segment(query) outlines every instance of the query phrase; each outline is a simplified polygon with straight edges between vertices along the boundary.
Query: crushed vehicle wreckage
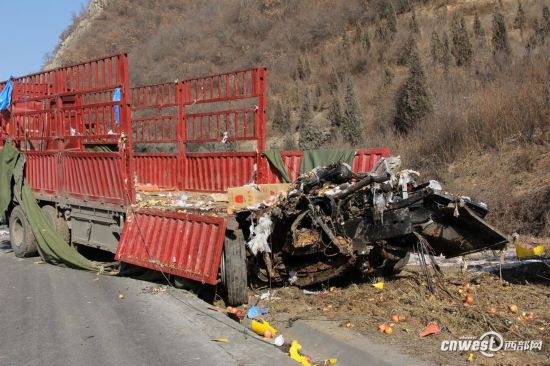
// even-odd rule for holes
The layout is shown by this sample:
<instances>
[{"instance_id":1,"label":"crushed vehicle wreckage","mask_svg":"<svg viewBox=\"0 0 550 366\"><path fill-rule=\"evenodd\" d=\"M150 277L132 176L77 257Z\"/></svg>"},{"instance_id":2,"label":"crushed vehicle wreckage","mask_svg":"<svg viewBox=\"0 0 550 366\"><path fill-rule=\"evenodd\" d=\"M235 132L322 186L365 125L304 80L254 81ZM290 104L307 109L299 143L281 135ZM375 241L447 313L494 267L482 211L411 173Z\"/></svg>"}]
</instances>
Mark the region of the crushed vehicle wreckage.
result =
<instances>
[{"instance_id":1,"label":"crushed vehicle wreckage","mask_svg":"<svg viewBox=\"0 0 550 366\"><path fill-rule=\"evenodd\" d=\"M400 157L390 157L379 161L371 172L356 175L346 163L336 163L317 168L298 177L287 192L280 194L275 204L258 207L254 210L241 212L242 220L255 222L245 233L252 258L248 261L251 271L259 280L274 283L289 283L298 286L306 286L322 282L354 270L365 276L397 274L407 263L411 252L421 252L431 256L443 255L447 258L459 256L485 250L499 250L505 248L508 241L506 237L483 220L488 211L487 204L468 197L446 193L438 182L433 180L418 184L419 173L411 170L402 170Z\"/></svg>"}]
</instances>

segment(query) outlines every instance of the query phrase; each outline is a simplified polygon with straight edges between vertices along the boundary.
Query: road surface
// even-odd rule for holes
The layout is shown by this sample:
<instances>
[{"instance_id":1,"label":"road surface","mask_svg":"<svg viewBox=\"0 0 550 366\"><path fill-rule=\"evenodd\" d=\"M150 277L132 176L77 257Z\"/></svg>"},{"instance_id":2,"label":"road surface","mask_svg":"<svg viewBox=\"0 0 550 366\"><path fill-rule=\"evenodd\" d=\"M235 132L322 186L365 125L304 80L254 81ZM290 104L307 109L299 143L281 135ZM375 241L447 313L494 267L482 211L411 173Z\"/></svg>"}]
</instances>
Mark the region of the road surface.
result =
<instances>
[{"instance_id":1,"label":"road surface","mask_svg":"<svg viewBox=\"0 0 550 366\"><path fill-rule=\"evenodd\" d=\"M0 365L191 365L295 365L293 361L279 349L243 332L239 325L223 314L208 309L208 305L191 294L181 290L172 290L156 293L149 290L158 285L129 278L113 277L37 263L39 258L20 259L15 257L4 234L0 241ZM213 338L228 338L228 343L213 342Z\"/></svg>"}]
</instances>

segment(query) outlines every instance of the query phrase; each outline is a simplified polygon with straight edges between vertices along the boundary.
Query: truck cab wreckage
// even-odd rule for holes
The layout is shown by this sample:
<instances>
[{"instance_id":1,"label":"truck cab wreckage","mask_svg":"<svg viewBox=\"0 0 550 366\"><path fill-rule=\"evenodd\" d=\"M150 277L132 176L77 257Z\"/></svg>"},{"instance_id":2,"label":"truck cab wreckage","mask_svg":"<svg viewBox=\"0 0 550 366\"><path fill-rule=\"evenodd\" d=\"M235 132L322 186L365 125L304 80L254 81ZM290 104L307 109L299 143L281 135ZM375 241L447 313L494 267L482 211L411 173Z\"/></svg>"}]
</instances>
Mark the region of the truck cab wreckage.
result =
<instances>
[{"instance_id":1,"label":"truck cab wreckage","mask_svg":"<svg viewBox=\"0 0 550 366\"><path fill-rule=\"evenodd\" d=\"M437 181L418 183L419 174L411 170L400 170L401 162L399 157L380 158L370 173L354 173L349 165L342 163L335 163L315 169L298 177L287 192L281 194L277 203L254 213L259 219L259 226L269 226L270 238L267 244L266 230L260 231L251 227L253 239L248 243L252 252L262 252L261 260L251 261L252 270L262 281L287 282L299 286L306 286L322 282L354 269L364 275L390 275L398 273L407 263L411 252L421 252L430 255L442 255L448 258L490 249L499 250L506 246L507 238L483 220L488 211L487 205L469 197L445 193ZM257 235L263 236L259 241Z\"/></svg>"}]
</instances>

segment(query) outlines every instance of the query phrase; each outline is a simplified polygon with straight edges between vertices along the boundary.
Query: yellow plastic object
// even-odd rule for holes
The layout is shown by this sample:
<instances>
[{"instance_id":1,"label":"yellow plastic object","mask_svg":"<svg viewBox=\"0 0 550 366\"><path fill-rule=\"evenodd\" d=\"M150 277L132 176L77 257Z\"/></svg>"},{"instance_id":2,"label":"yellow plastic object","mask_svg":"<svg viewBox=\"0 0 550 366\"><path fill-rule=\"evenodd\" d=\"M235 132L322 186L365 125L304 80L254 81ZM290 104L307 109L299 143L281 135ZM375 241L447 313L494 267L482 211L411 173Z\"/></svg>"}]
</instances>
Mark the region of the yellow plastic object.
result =
<instances>
[{"instance_id":1,"label":"yellow plastic object","mask_svg":"<svg viewBox=\"0 0 550 366\"><path fill-rule=\"evenodd\" d=\"M337 363L337 358L329 358L331 359L327 359L323 361L323 366L326 366L333 365Z\"/></svg>"},{"instance_id":2,"label":"yellow plastic object","mask_svg":"<svg viewBox=\"0 0 550 366\"><path fill-rule=\"evenodd\" d=\"M516 254L518 258L523 259L521 258L526 258L538 256L542 256L544 253L544 248L542 245L532 246L522 244L518 243L515 243Z\"/></svg>"},{"instance_id":3,"label":"yellow plastic object","mask_svg":"<svg viewBox=\"0 0 550 366\"><path fill-rule=\"evenodd\" d=\"M302 347L296 340L291 341L291 346L289 350L289 354L291 358L299 363L303 366L311 366L311 364L307 358L299 353Z\"/></svg>"},{"instance_id":4,"label":"yellow plastic object","mask_svg":"<svg viewBox=\"0 0 550 366\"><path fill-rule=\"evenodd\" d=\"M374 283L372 286L378 289L379 289L383 290L384 288L384 282L376 282L378 283Z\"/></svg>"},{"instance_id":5,"label":"yellow plastic object","mask_svg":"<svg viewBox=\"0 0 550 366\"><path fill-rule=\"evenodd\" d=\"M212 341L220 343L227 343L229 342L228 338L214 338L216 339L212 339Z\"/></svg>"},{"instance_id":6,"label":"yellow plastic object","mask_svg":"<svg viewBox=\"0 0 550 366\"><path fill-rule=\"evenodd\" d=\"M266 321L259 320L253 319L251 322L251 329L257 334L263 337L268 329L270 331L272 336L275 337L277 333L277 330L273 327Z\"/></svg>"}]
</instances>

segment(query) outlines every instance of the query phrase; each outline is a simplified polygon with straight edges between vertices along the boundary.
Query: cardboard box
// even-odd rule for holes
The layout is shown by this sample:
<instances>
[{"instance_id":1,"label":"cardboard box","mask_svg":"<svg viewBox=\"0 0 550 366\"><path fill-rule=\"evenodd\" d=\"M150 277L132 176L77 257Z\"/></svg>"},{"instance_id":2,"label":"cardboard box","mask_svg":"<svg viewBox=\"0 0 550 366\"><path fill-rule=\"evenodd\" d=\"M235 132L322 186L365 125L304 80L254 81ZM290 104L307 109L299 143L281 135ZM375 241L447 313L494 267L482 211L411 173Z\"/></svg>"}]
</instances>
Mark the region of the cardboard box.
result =
<instances>
[{"instance_id":1,"label":"cardboard box","mask_svg":"<svg viewBox=\"0 0 550 366\"><path fill-rule=\"evenodd\" d=\"M278 184L260 184L255 187L251 186L229 187L227 191L228 202L227 211L229 213L233 213L233 211L246 208L268 200L280 192L286 192L291 185L287 183L280 183Z\"/></svg>"}]
</instances>

